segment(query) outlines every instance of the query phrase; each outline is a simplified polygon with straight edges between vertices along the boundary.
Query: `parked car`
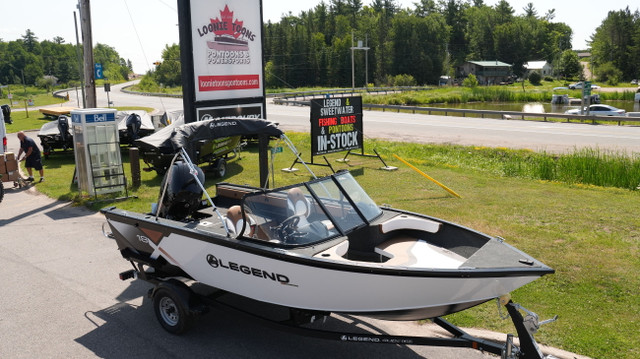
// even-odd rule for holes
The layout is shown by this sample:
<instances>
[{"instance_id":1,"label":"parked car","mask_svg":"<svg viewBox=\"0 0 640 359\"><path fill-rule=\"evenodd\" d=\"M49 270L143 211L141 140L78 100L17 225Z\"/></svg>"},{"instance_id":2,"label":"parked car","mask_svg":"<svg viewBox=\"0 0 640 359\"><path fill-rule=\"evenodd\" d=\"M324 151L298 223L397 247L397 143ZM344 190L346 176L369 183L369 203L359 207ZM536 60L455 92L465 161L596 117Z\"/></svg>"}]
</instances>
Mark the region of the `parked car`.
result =
<instances>
[{"instance_id":1,"label":"parked car","mask_svg":"<svg viewBox=\"0 0 640 359\"><path fill-rule=\"evenodd\" d=\"M573 90L578 89L582 89L583 87L583 82L579 82L571 84L568 87Z\"/></svg>"},{"instance_id":2,"label":"parked car","mask_svg":"<svg viewBox=\"0 0 640 359\"><path fill-rule=\"evenodd\" d=\"M589 106L589 111L588 111L590 115L599 116L626 116L626 111L623 109L619 109L612 106L600 104L596 104ZM572 109L565 112L565 114L569 114L578 115L580 114L580 109L579 108L575 109ZM587 108L585 106L584 110L584 114L588 113L587 112Z\"/></svg>"}]
</instances>

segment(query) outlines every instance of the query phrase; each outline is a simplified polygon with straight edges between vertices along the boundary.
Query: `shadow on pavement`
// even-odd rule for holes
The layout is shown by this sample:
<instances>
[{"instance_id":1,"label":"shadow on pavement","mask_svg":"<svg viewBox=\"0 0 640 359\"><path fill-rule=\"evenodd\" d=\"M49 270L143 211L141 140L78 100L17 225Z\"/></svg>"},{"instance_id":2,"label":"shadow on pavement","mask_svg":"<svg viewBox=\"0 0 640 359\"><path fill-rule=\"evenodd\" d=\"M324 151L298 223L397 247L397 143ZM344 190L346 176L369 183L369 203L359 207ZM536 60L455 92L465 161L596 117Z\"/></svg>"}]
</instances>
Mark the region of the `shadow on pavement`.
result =
<instances>
[{"instance_id":1,"label":"shadow on pavement","mask_svg":"<svg viewBox=\"0 0 640 359\"><path fill-rule=\"evenodd\" d=\"M145 283L140 285L133 281L131 287L118 297L119 300L142 296L142 305L138 306L122 302L96 312L86 312L85 317L94 324L97 328L74 340L102 358L119 358L124 357L147 358L192 358L196 357L217 358L303 358L307 359L318 358L423 358L409 347L397 345L376 345L361 343L349 343L311 338L284 331L276 330L264 325L262 321L231 311L213 309L197 321L190 331L180 336L167 333L156 320L152 301L146 297L146 292L151 286ZM357 320L346 322L329 316L324 322L318 323L319 327L326 330L349 332L384 332L380 329L367 325L367 330L357 325ZM238 305L260 303L236 297Z\"/></svg>"}]
</instances>

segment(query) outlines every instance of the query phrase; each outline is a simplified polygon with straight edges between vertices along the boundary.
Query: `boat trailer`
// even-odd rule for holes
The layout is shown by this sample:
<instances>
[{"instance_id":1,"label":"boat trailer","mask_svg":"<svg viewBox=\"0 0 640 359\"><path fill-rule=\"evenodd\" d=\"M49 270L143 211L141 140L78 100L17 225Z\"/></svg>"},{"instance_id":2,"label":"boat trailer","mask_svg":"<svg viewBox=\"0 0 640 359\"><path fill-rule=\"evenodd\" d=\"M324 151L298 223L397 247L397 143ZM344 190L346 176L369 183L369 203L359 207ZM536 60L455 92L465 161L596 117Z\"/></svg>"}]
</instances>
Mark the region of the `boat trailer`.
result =
<instances>
[{"instance_id":1,"label":"boat trailer","mask_svg":"<svg viewBox=\"0 0 640 359\"><path fill-rule=\"evenodd\" d=\"M503 359L554 359L551 355L544 356L533 336L540 326L556 320L557 316L551 319L540 322L536 314L529 311L505 296L498 299L500 305L504 305L516 329L519 340L519 346L513 343L514 335L508 333L505 344L474 337L441 317L432 318L433 323L450 333L451 338L342 332L303 327L303 325L313 323L332 314L328 312L320 312L275 306L288 310L288 318L283 320L275 320L248 311L220 300L222 296L234 294L196 282L190 285L175 278L163 278L143 269L143 264L149 265L153 263L137 263L131 262L135 269L122 272L119 276L121 280L134 279L141 279L155 285L148 291L148 297L153 301L156 318L164 329L173 334L182 334L190 328L196 318L207 313L211 309L223 311L232 311L236 314L259 320L262 324L271 328L313 338L355 343L409 345L460 348L469 348L498 355ZM520 310L524 311L528 314L524 318Z\"/></svg>"}]
</instances>

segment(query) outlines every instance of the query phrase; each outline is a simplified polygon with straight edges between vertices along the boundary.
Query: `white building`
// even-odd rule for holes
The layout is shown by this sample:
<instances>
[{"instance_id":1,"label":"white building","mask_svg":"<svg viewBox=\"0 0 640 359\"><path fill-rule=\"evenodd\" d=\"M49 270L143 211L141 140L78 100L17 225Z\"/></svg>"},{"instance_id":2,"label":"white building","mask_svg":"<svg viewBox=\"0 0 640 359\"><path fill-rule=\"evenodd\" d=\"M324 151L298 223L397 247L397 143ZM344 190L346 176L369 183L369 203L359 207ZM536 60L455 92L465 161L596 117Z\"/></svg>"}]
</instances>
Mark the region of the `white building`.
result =
<instances>
[{"instance_id":1,"label":"white building","mask_svg":"<svg viewBox=\"0 0 640 359\"><path fill-rule=\"evenodd\" d=\"M551 76L553 75L553 66L546 61L530 61L523 65L525 67L527 77L532 71L537 71L542 77Z\"/></svg>"}]
</instances>

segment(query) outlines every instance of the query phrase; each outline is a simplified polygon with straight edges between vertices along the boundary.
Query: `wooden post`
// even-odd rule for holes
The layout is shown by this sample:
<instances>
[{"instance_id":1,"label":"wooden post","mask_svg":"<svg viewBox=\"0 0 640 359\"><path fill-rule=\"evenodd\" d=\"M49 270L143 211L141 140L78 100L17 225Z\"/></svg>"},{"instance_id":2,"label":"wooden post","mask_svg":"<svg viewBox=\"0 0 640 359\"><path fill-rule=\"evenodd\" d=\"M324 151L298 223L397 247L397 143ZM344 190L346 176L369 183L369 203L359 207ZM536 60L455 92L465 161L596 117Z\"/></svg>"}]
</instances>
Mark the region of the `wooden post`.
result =
<instances>
[{"instance_id":1,"label":"wooden post","mask_svg":"<svg viewBox=\"0 0 640 359\"><path fill-rule=\"evenodd\" d=\"M132 184L133 188L138 188L141 184L141 176L139 158L139 149L136 147L130 147L129 152L130 166L132 178Z\"/></svg>"}]
</instances>

